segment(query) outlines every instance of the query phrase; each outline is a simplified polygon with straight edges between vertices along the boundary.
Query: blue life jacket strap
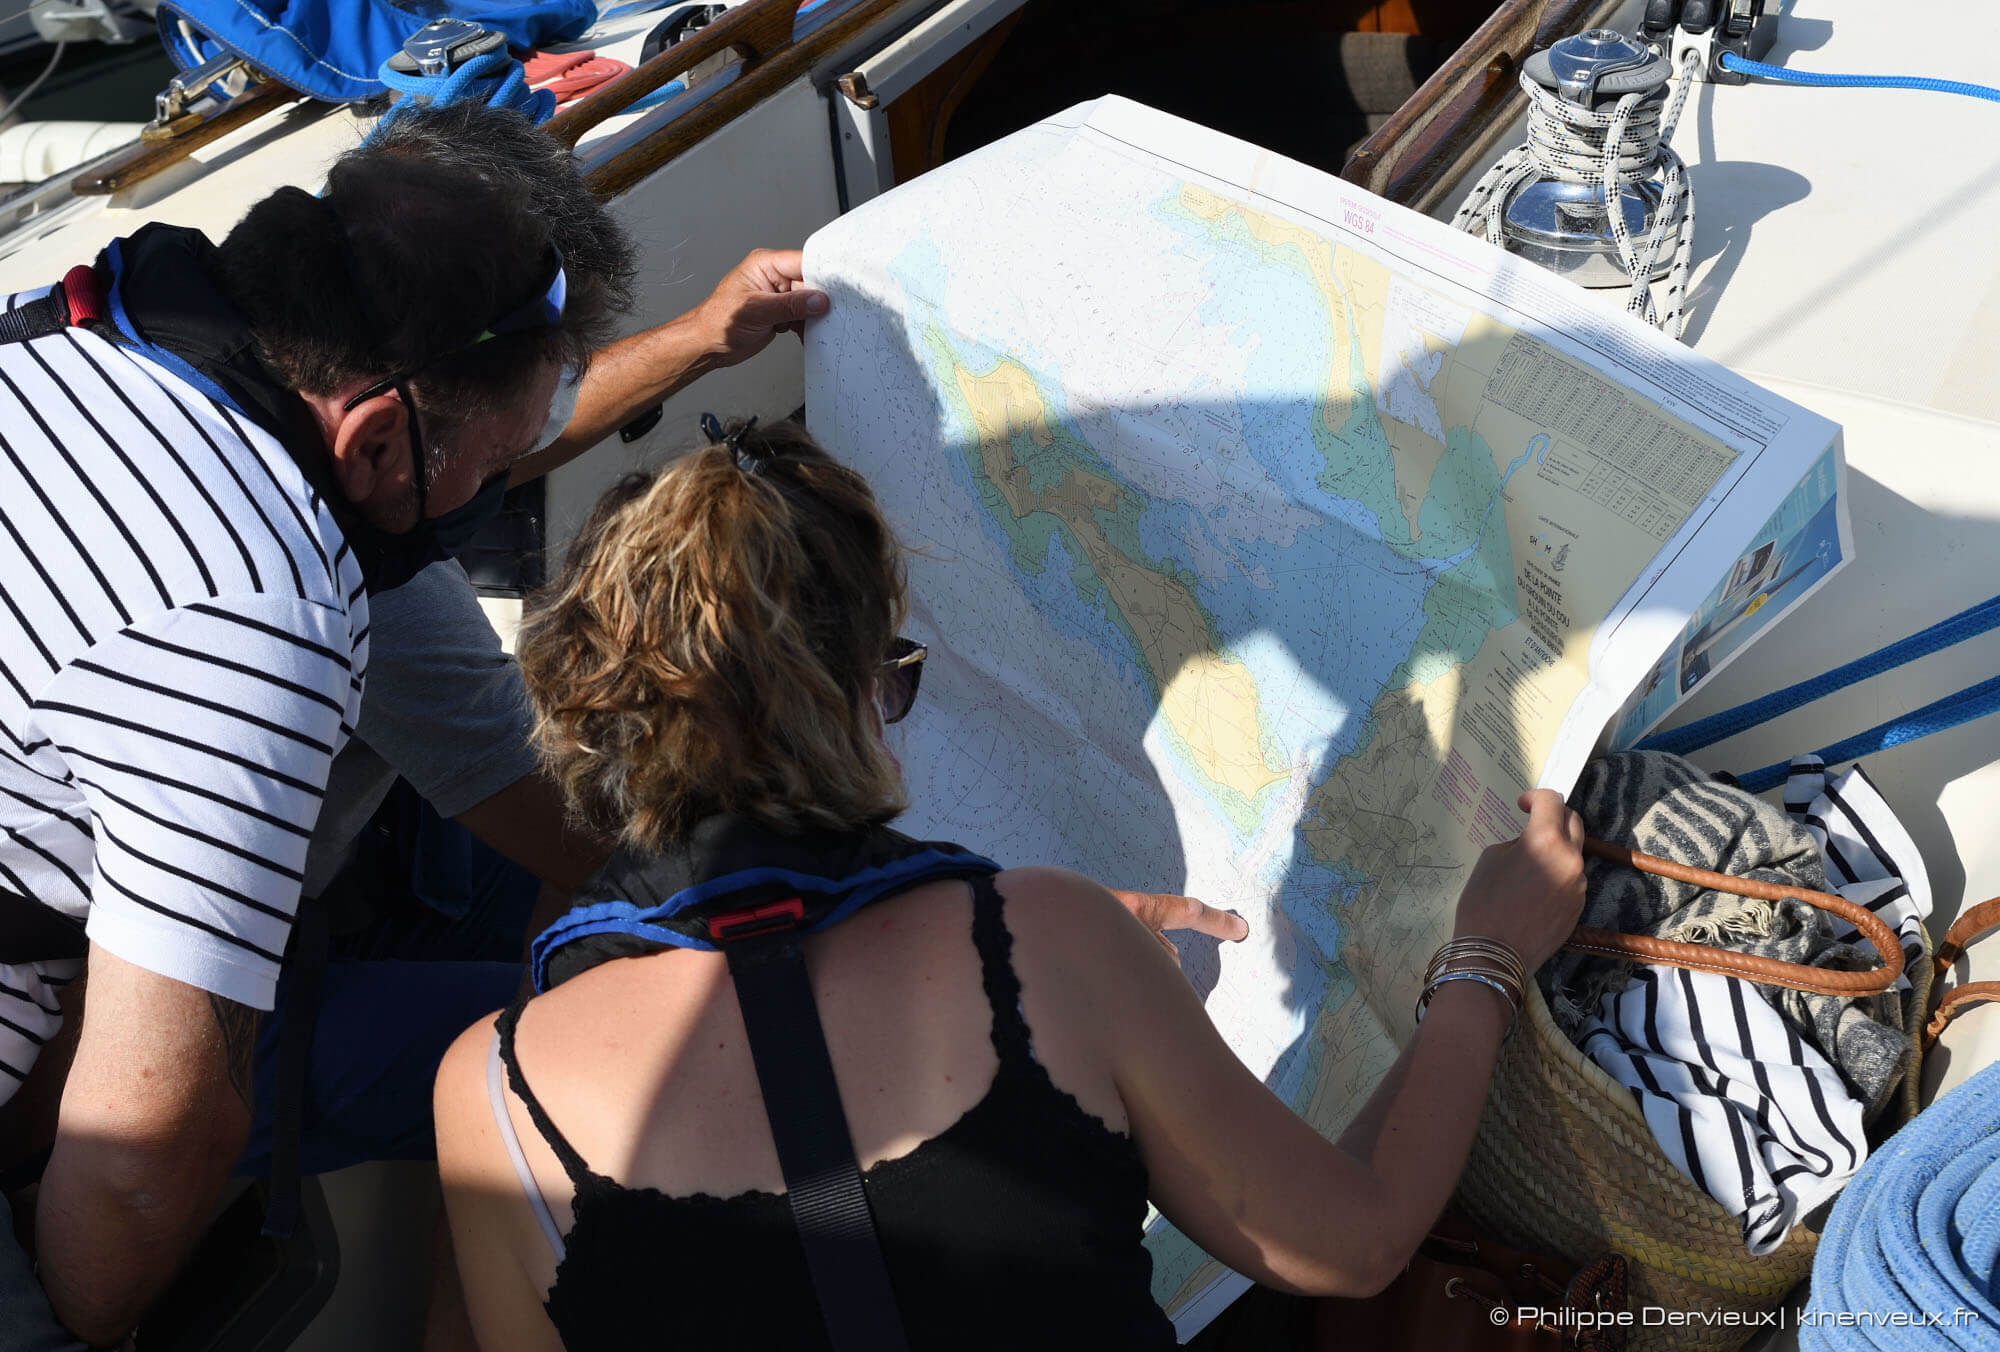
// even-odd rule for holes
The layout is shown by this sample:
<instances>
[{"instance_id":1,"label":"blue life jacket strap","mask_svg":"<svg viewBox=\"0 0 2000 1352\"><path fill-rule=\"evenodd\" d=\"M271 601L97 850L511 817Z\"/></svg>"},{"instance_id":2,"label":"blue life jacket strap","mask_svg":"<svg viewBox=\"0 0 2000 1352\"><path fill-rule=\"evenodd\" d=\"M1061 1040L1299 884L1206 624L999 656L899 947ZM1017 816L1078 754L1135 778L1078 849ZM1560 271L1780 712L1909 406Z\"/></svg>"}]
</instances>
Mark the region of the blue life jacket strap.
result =
<instances>
[{"instance_id":1,"label":"blue life jacket strap","mask_svg":"<svg viewBox=\"0 0 2000 1352\"><path fill-rule=\"evenodd\" d=\"M723 941L747 1033L748 1043L795 1221L833 1352L906 1352L909 1346L864 1187L804 959L801 934L791 931Z\"/></svg>"},{"instance_id":2,"label":"blue life jacket strap","mask_svg":"<svg viewBox=\"0 0 2000 1352\"><path fill-rule=\"evenodd\" d=\"M641 906L625 899L588 902L572 908L533 941L530 948L530 974L535 992L546 992L563 975L555 970L557 955L569 945L588 940L621 937L632 942L631 952L678 947L716 952L720 947L702 923L692 923L686 918L700 907L723 903L736 894L761 889L780 895L838 900L822 913L815 906L802 922L805 932L817 932L836 924L864 906L924 882L999 872L999 864L970 852L932 846L836 879L799 869L768 867L741 869L689 885L655 906ZM587 966L607 955L601 954L585 960Z\"/></svg>"}]
</instances>

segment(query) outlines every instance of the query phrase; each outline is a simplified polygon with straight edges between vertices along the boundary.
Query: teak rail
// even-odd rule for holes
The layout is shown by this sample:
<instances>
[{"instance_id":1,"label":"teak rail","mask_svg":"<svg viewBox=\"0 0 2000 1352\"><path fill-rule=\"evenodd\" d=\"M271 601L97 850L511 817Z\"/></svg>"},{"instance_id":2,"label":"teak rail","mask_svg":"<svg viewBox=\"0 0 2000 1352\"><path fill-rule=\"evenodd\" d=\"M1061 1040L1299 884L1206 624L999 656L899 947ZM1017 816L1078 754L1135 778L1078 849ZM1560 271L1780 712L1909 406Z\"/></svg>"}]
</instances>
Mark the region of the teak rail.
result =
<instances>
[{"instance_id":1,"label":"teak rail","mask_svg":"<svg viewBox=\"0 0 2000 1352\"><path fill-rule=\"evenodd\" d=\"M712 57L733 51L743 62L735 80L636 144L589 170L586 180L603 197L617 196L684 153L751 108L774 95L908 0L861 0L829 18L802 39L793 37L800 0L751 0L604 87L545 125L549 134L572 146L593 128Z\"/></svg>"},{"instance_id":2,"label":"teak rail","mask_svg":"<svg viewBox=\"0 0 2000 1352\"><path fill-rule=\"evenodd\" d=\"M1480 168L1525 106L1515 82L1521 63L1537 47L1605 21L1621 0L1505 0L1455 54L1353 154L1342 176L1383 196L1421 210L1433 209L1465 175ZM556 116L545 126L550 135L571 146L607 120L713 57L734 53L742 63L733 81L587 172L589 184L603 197L620 195L803 75L911 0L857 0L800 38L794 35L801 0L750 0ZM75 178L72 190L85 196L114 194L189 157L192 153L300 96L277 81L267 81L242 94L193 127L171 137L145 140Z\"/></svg>"},{"instance_id":3,"label":"teak rail","mask_svg":"<svg viewBox=\"0 0 2000 1352\"><path fill-rule=\"evenodd\" d=\"M1430 213L1466 175L1482 170L1527 103L1517 84L1521 64L1535 49L1605 22L1619 7L1622 0L1505 0L1468 40L1381 127L1363 142L1342 170L1342 177L1388 199Z\"/></svg>"},{"instance_id":4,"label":"teak rail","mask_svg":"<svg viewBox=\"0 0 2000 1352\"><path fill-rule=\"evenodd\" d=\"M862 0L835 14L801 40L793 36L801 0L752 0L604 87L546 124L547 133L572 146L593 128L712 57L733 52L743 63L736 79L636 145L613 156L588 174L590 185L604 197L620 194L799 77L909 0ZM302 96L274 79L245 91L195 125L167 136L148 135L119 155L92 167L72 181L72 191L81 196L104 196L124 190L188 158L192 153Z\"/></svg>"},{"instance_id":5,"label":"teak rail","mask_svg":"<svg viewBox=\"0 0 2000 1352\"><path fill-rule=\"evenodd\" d=\"M111 195L148 178L190 157L193 152L303 96L277 80L268 80L242 92L196 124L173 134L150 135L145 133L125 153L89 169L72 181L72 191L81 197Z\"/></svg>"}]
</instances>

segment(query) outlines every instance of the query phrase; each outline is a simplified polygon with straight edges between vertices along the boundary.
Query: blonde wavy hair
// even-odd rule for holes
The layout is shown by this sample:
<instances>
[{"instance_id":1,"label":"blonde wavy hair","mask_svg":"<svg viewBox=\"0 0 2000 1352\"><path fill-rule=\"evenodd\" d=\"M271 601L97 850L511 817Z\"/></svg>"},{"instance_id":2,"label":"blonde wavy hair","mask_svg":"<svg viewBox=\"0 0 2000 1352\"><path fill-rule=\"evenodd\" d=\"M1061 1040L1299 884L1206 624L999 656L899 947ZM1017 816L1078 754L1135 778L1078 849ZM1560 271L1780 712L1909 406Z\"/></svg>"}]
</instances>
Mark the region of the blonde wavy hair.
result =
<instances>
[{"instance_id":1,"label":"blonde wavy hair","mask_svg":"<svg viewBox=\"0 0 2000 1352\"><path fill-rule=\"evenodd\" d=\"M901 553L864 479L829 456L795 423L731 431L740 450L712 445L651 474L630 475L606 494L571 547L561 574L531 600L522 626L518 658L535 711L534 736L541 755L582 823L641 851L658 851L706 815L728 811L782 830L847 829L892 818L905 805L900 774L880 735L873 688L905 608Z\"/></svg>"}]
</instances>

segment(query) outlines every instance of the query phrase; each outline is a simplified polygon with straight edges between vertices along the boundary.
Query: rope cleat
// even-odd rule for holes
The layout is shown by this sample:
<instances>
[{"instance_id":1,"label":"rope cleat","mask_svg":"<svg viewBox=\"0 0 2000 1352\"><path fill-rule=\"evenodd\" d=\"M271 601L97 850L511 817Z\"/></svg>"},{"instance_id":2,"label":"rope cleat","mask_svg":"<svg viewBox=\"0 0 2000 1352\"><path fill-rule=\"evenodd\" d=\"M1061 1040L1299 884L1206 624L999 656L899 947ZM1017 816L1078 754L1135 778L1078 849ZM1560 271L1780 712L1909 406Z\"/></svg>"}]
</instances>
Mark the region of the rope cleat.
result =
<instances>
[{"instance_id":1,"label":"rope cleat","mask_svg":"<svg viewBox=\"0 0 2000 1352\"><path fill-rule=\"evenodd\" d=\"M475 57L497 51L504 52L508 43L504 34L463 19L443 18L427 24L408 39L400 51L388 58L386 65L402 74L434 78L447 77Z\"/></svg>"},{"instance_id":2,"label":"rope cleat","mask_svg":"<svg viewBox=\"0 0 2000 1352\"><path fill-rule=\"evenodd\" d=\"M1613 194L1630 238L1649 238L1657 223L1664 189L1653 173L1660 115L1673 69L1663 52L1614 30L1599 29L1568 37L1525 61L1522 75L1572 107L1601 114L1629 95L1641 96L1632 114L1629 149L1618 156L1621 181L1609 195L1597 176L1603 151L1557 126L1544 127L1534 143L1552 163L1545 170L1569 170L1560 177L1549 171L1530 178L1506 202L1501 226L1505 248L1581 285L1598 289L1631 285L1609 217ZM1663 276L1675 261L1671 250L1659 250L1648 273Z\"/></svg>"},{"instance_id":3,"label":"rope cleat","mask_svg":"<svg viewBox=\"0 0 2000 1352\"><path fill-rule=\"evenodd\" d=\"M1749 75L1728 68L1722 58L1726 52L1750 61L1762 61L1775 43L1779 14L1769 0L1648 0L1640 29L1644 38L1670 54L1674 69L1682 69L1687 55L1693 54L1692 78L1718 84L1741 85L1748 83Z\"/></svg>"}]
</instances>

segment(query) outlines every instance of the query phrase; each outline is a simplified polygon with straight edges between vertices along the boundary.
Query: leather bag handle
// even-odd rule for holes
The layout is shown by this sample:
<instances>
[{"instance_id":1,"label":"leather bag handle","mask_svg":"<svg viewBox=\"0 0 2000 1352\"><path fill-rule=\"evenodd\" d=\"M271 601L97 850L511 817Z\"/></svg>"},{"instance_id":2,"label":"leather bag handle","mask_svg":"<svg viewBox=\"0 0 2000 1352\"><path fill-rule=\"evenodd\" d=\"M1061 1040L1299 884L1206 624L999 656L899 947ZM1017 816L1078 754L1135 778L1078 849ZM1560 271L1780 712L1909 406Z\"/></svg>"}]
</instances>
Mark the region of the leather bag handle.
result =
<instances>
[{"instance_id":1,"label":"leather bag handle","mask_svg":"<svg viewBox=\"0 0 2000 1352\"><path fill-rule=\"evenodd\" d=\"M1847 920L1870 942L1884 962L1880 968L1862 972L1834 971L1731 951L1721 948L1578 926L1565 945L1567 949L1652 964L1705 972L1812 993L1848 997L1876 994L1889 989L1903 973L1905 960L1898 938L1883 920L1862 906L1828 893L1733 877L1635 851L1627 846L1586 838L1581 846L1584 854L1654 875L1739 896L1771 901L1795 898ZM2000 998L2000 983L1976 983L1996 988L1985 998ZM2000 923L2000 907L1987 923ZM1961 924L1986 907L1962 917ZM1965 986L1955 996L1973 989Z\"/></svg>"},{"instance_id":2,"label":"leather bag handle","mask_svg":"<svg viewBox=\"0 0 2000 1352\"><path fill-rule=\"evenodd\" d=\"M1943 981L1972 938L1986 930L2000 925L2000 897L1987 900L1963 913L1949 928L1934 956L1932 991L1941 993ZM1976 1004L2000 1000L2000 981L1989 980L1965 983L1939 995L1922 1038L1924 1051L1928 1052L1951 1019L1966 1008Z\"/></svg>"}]
</instances>

